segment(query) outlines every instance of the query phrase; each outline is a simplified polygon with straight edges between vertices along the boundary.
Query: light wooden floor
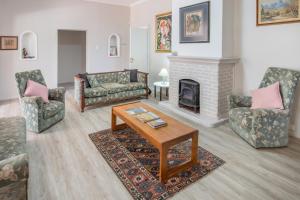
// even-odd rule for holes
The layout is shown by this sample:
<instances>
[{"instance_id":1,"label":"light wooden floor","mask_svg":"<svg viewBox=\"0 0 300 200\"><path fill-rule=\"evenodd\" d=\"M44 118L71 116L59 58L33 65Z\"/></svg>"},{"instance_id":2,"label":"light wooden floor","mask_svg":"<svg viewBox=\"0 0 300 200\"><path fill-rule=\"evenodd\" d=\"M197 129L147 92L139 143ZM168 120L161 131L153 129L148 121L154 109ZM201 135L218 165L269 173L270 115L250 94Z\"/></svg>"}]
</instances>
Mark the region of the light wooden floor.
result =
<instances>
[{"instance_id":1,"label":"light wooden floor","mask_svg":"<svg viewBox=\"0 0 300 200\"><path fill-rule=\"evenodd\" d=\"M130 195L109 166L102 157L88 137L89 133L109 128L110 124L110 106L87 111L83 114L79 112L72 102L71 95L69 91L67 95L66 116L64 120L41 134L28 133L28 150L30 162L29 200L102 200L109 199L121 200L131 199ZM300 140L291 138L289 147L280 149L255 150L229 129L227 125L216 128L205 128L195 124L190 124L200 130L199 144L208 150L226 161L226 164L173 197L173 199L202 199L206 200L215 199L219 200L228 199L233 200L240 199L259 200L280 199L284 200L291 199L300 200ZM17 101L11 101L0 105L0 117L20 115L20 109ZM154 101L146 101L153 105L157 106ZM176 118L185 121L184 119L172 115Z\"/></svg>"}]
</instances>

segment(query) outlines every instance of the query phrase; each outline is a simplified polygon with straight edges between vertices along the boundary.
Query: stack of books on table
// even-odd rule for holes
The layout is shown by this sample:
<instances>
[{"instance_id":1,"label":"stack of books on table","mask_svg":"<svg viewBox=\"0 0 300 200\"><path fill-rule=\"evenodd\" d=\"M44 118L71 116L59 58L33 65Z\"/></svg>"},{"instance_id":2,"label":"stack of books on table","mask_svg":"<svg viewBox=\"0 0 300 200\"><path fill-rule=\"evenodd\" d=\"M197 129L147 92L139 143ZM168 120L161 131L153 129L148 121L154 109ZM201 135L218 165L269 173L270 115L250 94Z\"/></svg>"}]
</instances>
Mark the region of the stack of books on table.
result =
<instances>
[{"instance_id":1,"label":"stack of books on table","mask_svg":"<svg viewBox=\"0 0 300 200\"><path fill-rule=\"evenodd\" d=\"M161 119L159 119L161 118L152 112L149 112L143 108L139 107L141 108L133 108L126 111L128 114L133 115L139 120L144 123L146 123L151 127L156 129L157 128L163 127L167 125L167 123Z\"/></svg>"}]
</instances>

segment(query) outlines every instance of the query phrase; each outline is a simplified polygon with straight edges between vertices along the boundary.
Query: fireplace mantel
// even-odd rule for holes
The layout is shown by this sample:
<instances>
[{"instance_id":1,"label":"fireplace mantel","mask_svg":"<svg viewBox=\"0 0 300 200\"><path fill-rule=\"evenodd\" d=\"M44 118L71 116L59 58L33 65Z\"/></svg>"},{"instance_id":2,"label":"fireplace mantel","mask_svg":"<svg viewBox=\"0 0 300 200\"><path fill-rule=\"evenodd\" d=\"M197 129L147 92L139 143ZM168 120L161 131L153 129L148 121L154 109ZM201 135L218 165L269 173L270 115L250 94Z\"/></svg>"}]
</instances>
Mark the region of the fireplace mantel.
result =
<instances>
[{"instance_id":1,"label":"fireplace mantel","mask_svg":"<svg viewBox=\"0 0 300 200\"><path fill-rule=\"evenodd\" d=\"M170 56L168 57L170 62L180 62L187 63L204 64L202 63L209 64L234 64L238 63L240 59L238 58L223 58L205 57L201 57L183 56Z\"/></svg>"}]
</instances>

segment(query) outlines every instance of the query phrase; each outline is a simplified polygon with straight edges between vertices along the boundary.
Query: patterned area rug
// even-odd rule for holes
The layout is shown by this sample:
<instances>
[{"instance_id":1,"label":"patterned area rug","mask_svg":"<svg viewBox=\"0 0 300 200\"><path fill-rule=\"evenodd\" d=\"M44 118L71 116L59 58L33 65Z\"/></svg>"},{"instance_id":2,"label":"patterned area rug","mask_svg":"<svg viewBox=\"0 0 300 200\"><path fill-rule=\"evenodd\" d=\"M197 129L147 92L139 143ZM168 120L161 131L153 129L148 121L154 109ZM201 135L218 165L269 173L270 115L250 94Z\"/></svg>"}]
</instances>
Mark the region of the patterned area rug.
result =
<instances>
[{"instance_id":1,"label":"patterned area rug","mask_svg":"<svg viewBox=\"0 0 300 200\"><path fill-rule=\"evenodd\" d=\"M134 199L159 200L167 199L192 183L198 180L226 162L217 157L203 148L199 147L199 158L201 164L192 167L172 178L170 178L166 184L161 184L159 181L159 150L142 138L131 129L127 127L126 129L112 132L110 129L89 135L94 144L105 159L131 194ZM177 165L186 161L190 158L191 150L191 141L187 141L173 147L169 150L168 159L169 166Z\"/></svg>"}]
</instances>

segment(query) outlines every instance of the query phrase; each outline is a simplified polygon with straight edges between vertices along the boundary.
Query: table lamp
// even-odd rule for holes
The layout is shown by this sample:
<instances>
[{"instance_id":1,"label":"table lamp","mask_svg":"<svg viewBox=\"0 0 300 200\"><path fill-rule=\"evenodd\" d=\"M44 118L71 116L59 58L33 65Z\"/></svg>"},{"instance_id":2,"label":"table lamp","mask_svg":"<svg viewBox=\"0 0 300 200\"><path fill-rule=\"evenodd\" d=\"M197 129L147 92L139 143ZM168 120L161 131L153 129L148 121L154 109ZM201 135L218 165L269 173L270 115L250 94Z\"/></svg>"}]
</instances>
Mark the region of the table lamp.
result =
<instances>
[{"instance_id":1,"label":"table lamp","mask_svg":"<svg viewBox=\"0 0 300 200\"><path fill-rule=\"evenodd\" d=\"M166 68L163 68L158 75L162 77L163 79L162 83L165 84L167 84L167 79L169 75L169 74Z\"/></svg>"}]
</instances>

